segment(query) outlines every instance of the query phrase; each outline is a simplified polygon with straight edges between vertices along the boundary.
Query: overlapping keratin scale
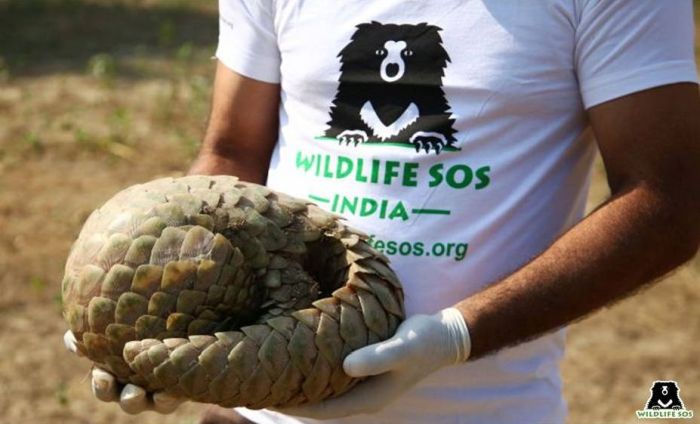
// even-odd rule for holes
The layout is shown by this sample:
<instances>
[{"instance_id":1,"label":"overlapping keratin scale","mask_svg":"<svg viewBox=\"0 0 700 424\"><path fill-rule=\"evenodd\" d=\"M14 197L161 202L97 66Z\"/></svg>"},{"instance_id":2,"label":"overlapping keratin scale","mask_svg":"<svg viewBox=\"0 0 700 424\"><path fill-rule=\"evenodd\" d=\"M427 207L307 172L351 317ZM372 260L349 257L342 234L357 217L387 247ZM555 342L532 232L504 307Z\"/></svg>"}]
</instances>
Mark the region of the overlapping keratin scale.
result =
<instances>
[{"instance_id":1,"label":"overlapping keratin scale","mask_svg":"<svg viewBox=\"0 0 700 424\"><path fill-rule=\"evenodd\" d=\"M256 408L299 404L341 394L357 383L342 371L342 359L354 349L391 337L403 317L403 293L399 282L388 265L388 259L368 245L364 234L345 225L340 218L311 204L229 176L194 176L179 178L166 178L127 188L90 215L68 258L63 285L64 315L78 341L77 348L100 367L114 373L122 383L132 382L152 391L161 390L204 402Z\"/></svg>"}]
</instances>

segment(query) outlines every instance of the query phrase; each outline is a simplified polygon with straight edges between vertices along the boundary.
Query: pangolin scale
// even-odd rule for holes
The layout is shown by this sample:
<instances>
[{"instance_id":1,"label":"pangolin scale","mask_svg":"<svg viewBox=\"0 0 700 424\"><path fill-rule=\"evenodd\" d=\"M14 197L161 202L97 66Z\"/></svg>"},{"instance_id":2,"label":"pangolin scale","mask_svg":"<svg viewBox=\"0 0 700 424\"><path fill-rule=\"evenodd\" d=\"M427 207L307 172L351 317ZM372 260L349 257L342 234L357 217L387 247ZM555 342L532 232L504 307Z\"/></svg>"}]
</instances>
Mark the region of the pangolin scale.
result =
<instances>
[{"instance_id":1,"label":"pangolin scale","mask_svg":"<svg viewBox=\"0 0 700 424\"><path fill-rule=\"evenodd\" d=\"M366 235L346 225L341 218L309 203L230 176L190 176L160 179L123 190L90 215L71 250L62 285L64 315L77 340L77 348L97 366L114 374L120 382L137 384L149 391L163 391L201 402L255 408L292 406L342 394L358 382L343 372L342 361L350 351L391 337L404 316L402 288L386 257L369 246Z\"/></svg>"}]
</instances>

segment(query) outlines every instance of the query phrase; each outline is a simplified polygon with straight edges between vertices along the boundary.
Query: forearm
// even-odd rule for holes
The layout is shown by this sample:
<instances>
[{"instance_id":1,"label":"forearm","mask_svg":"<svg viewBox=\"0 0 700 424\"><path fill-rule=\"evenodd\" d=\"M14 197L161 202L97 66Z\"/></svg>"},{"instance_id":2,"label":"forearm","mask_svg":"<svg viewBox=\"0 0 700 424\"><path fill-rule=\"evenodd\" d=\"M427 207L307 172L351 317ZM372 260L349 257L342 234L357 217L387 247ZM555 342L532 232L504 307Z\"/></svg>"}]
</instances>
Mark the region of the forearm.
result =
<instances>
[{"instance_id":1,"label":"forearm","mask_svg":"<svg viewBox=\"0 0 700 424\"><path fill-rule=\"evenodd\" d=\"M205 141L197 157L188 171L189 175L199 174L210 175L234 175L238 177L242 180L264 185L266 181L269 164L269 157L265 158L253 159L221 147L223 143L219 143L211 141Z\"/></svg>"},{"instance_id":2,"label":"forearm","mask_svg":"<svg viewBox=\"0 0 700 424\"><path fill-rule=\"evenodd\" d=\"M271 156L278 137L278 120L280 89L279 84L271 84L251 79L238 74L220 63L217 67L212 104L212 109L203 143L197 158L189 170L189 174L202 174L213 175L217 174L234 175L243 180L260 184L265 184Z\"/></svg>"},{"instance_id":3,"label":"forearm","mask_svg":"<svg viewBox=\"0 0 700 424\"><path fill-rule=\"evenodd\" d=\"M457 307L466 319L472 338L471 358L480 357L504 347L528 340L560 327L628 295L649 282L665 274L694 255L698 247L698 227L687 205L679 205L680 198L670 199L661 191L640 183L617 195L565 234L544 252L521 269L502 281L460 302Z\"/></svg>"}]
</instances>

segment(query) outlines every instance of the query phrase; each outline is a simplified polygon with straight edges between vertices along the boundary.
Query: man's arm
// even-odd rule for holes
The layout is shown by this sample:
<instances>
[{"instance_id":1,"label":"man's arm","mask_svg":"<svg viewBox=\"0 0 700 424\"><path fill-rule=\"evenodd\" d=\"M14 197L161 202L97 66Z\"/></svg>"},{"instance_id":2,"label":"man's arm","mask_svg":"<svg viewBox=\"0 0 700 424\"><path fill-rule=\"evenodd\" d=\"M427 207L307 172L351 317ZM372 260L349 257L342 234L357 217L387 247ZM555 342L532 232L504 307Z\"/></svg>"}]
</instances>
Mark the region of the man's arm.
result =
<instances>
[{"instance_id":1,"label":"man's arm","mask_svg":"<svg viewBox=\"0 0 700 424\"><path fill-rule=\"evenodd\" d=\"M697 84L676 84L640 92L593 107L588 113L606 168L612 195L610 199L531 262L504 280L457 304L467 323L472 343L470 358L476 358L538 336L567 324L632 293L693 257L697 251L700 240L700 106Z\"/></svg>"},{"instance_id":2,"label":"man's arm","mask_svg":"<svg viewBox=\"0 0 700 424\"><path fill-rule=\"evenodd\" d=\"M261 184L265 183L270 159L278 134L278 121L280 90L279 84L272 84L251 79L234 72L219 62L216 73L211 113L203 143L198 156L188 174L233 174L244 180Z\"/></svg>"}]
</instances>

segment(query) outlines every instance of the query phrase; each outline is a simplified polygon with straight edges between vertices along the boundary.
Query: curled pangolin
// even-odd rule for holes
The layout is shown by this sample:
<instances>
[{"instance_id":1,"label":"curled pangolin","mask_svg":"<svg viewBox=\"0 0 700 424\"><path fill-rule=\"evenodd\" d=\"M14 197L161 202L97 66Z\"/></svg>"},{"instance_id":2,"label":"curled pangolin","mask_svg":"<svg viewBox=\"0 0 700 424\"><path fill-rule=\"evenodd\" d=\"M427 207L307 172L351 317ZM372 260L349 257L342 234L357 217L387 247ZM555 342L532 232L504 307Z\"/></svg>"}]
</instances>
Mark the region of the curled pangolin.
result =
<instances>
[{"instance_id":1,"label":"curled pangolin","mask_svg":"<svg viewBox=\"0 0 700 424\"><path fill-rule=\"evenodd\" d=\"M163 391L203 402L255 408L296 405L346 393L357 381L343 373L342 360L351 351L391 336L404 316L402 288L386 257L369 246L364 234L345 225L341 218L309 203L230 176L191 176L157 180L123 190L90 215L72 249L66 265L62 291L65 317L77 340L77 348L98 366L114 374L123 383L134 383L150 391Z\"/></svg>"}]
</instances>

